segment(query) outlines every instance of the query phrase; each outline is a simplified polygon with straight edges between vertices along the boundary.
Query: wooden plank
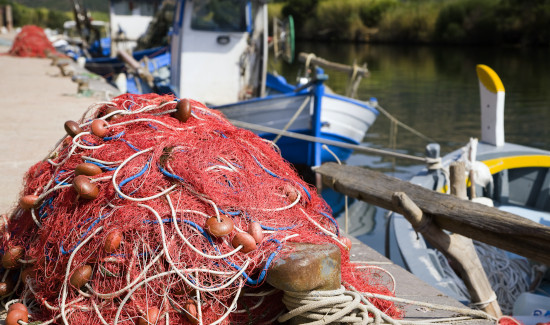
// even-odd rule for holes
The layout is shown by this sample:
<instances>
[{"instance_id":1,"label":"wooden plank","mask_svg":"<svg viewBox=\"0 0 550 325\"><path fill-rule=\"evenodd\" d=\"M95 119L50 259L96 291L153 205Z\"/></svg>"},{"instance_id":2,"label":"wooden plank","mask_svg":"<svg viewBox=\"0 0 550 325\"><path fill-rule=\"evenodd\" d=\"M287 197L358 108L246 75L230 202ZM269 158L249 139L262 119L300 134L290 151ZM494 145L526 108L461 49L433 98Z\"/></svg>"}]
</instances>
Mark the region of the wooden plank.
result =
<instances>
[{"instance_id":1,"label":"wooden plank","mask_svg":"<svg viewBox=\"0 0 550 325\"><path fill-rule=\"evenodd\" d=\"M462 200L452 196L435 192L414 184L361 167L339 165L335 163L327 163L313 170L322 175L324 184L342 193L389 210L395 209L392 203L392 196L394 192L405 192L427 216L432 218L439 227L529 258L550 265L550 251L547 246L550 241L550 227L542 225L516 215L469 201Z\"/></svg>"}]
</instances>

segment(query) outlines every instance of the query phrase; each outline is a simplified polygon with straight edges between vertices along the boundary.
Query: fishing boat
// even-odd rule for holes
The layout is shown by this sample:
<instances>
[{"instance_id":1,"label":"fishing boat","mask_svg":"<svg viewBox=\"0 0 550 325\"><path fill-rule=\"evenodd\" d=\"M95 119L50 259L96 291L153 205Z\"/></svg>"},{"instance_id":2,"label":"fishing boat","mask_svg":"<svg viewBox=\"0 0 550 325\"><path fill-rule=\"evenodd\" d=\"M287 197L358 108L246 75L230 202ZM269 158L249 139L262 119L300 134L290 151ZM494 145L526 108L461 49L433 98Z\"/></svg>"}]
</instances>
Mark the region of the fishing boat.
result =
<instances>
[{"instance_id":1,"label":"fishing boat","mask_svg":"<svg viewBox=\"0 0 550 325\"><path fill-rule=\"evenodd\" d=\"M370 126L376 119L378 112L374 106L368 103L331 93L323 83L328 77L320 67L313 68L309 78L305 78L297 85L289 84L284 78L268 72L268 54L270 45L291 58L293 49L293 31L291 22L282 23L277 30L276 41L269 43L267 6L264 1L221 0L199 1L183 1L176 2L169 52L140 62L125 61L135 68L119 78L117 85L123 92L136 93L173 93L180 97L194 98L222 111L233 122L243 122L256 133L265 138L275 140L285 158L295 164L311 166L338 159L346 160L353 150L332 146L328 147L334 154L322 149L319 143L292 138L289 134L307 135L320 139L328 139L351 144L359 144ZM286 132L287 136L280 138L276 135L282 131Z\"/></svg>"},{"instance_id":2,"label":"fishing boat","mask_svg":"<svg viewBox=\"0 0 550 325\"><path fill-rule=\"evenodd\" d=\"M117 55L122 51L128 53L137 61L147 58L153 58L167 52L167 47L162 45L139 48L137 43L145 33L148 26L153 19L153 15L164 8L164 2L160 5L160 1L133 1L113 0L109 1L109 22L93 20L86 8L79 0L72 0L74 20L64 22L64 32L62 37L57 36L55 40L54 45L59 52L67 55L87 70L111 81L115 75L125 72L125 63Z\"/></svg>"},{"instance_id":3,"label":"fishing boat","mask_svg":"<svg viewBox=\"0 0 550 325\"><path fill-rule=\"evenodd\" d=\"M50 40L57 51L66 55L75 60L82 56L89 55L90 57L109 56L110 52L109 24L103 21L95 20L91 21L87 21L88 26L86 28L93 31L93 33L84 32L82 24L77 24L77 20L70 20L63 23L63 33L59 35L51 35Z\"/></svg>"},{"instance_id":4,"label":"fishing boat","mask_svg":"<svg viewBox=\"0 0 550 325\"><path fill-rule=\"evenodd\" d=\"M473 201L492 206L545 225L550 225L550 151L504 142L504 87L498 75L488 66L478 64L477 71L480 86L482 131L480 141L474 140L464 147L444 156L438 168L425 169L410 180L410 182L446 194L449 190L448 169L452 162L463 161L471 172L469 191L469 195ZM478 253L504 313L520 317L533 316L550 316L550 305L548 295L550 285L544 276L547 267L513 254L485 245L476 243L476 249ZM469 304L469 296L460 279L456 276L443 256L430 247L421 235L417 234L409 222L402 215L394 214L390 220L400 255L391 257L402 259L402 263L415 275L448 295ZM427 150L432 159L439 157L439 147L432 143ZM546 301L547 306L543 309L532 303L528 307L524 306L526 299L537 301ZM517 273L503 275L504 270L511 270L514 266L518 269ZM503 262L502 269L498 269L499 262Z\"/></svg>"},{"instance_id":5,"label":"fishing boat","mask_svg":"<svg viewBox=\"0 0 550 325\"><path fill-rule=\"evenodd\" d=\"M136 48L138 40L146 32L147 28L152 20L160 5L160 1L136 0L129 1L123 0L110 0L109 12L110 26L111 51L110 56L116 58L118 50L123 50L131 52Z\"/></svg>"}]
</instances>

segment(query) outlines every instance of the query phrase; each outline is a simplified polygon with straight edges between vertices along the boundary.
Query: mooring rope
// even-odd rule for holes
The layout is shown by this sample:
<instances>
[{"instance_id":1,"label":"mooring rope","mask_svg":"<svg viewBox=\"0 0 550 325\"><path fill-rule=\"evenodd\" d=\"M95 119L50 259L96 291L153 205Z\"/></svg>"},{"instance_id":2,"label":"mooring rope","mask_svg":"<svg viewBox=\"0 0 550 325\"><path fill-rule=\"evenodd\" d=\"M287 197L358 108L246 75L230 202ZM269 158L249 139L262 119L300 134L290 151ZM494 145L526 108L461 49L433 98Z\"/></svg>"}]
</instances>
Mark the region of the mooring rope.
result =
<instances>
[{"instance_id":1,"label":"mooring rope","mask_svg":"<svg viewBox=\"0 0 550 325\"><path fill-rule=\"evenodd\" d=\"M375 107L377 109L391 121L399 126L400 126L412 133L425 140L428 142L437 142L437 141L425 135L411 127L402 122L392 115L389 112L379 105L377 101L371 100L369 103Z\"/></svg>"},{"instance_id":2,"label":"mooring rope","mask_svg":"<svg viewBox=\"0 0 550 325\"><path fill-rule=\"evenodd\" d=\"M351 144L333 140L321 138L293 132L278 129L247 122L234 120L229 121L236 126L252 130L281 135L282 136L293 138L311 142L327 144L328 145L350 149L360 152L379 155L411 160L428 164L438 163L440 160L439 158L435 159L436 158L421 157L395 152L381 149L371 148L363 146Z\"/></svg>"},{"instance_id":3,"label":"mooring rope","mask_svg":"<svg viewBox=\"0 0 550 325\"><path fill-rule=\"evenodd\" d=\"M308 96L301 105L285 126L284 125L283 131L287 131L299 116L310 101L311 97ZM273 142L275 145L282 136L282 134L278 134L274 139Z\"/></svg>"}]
</instances>

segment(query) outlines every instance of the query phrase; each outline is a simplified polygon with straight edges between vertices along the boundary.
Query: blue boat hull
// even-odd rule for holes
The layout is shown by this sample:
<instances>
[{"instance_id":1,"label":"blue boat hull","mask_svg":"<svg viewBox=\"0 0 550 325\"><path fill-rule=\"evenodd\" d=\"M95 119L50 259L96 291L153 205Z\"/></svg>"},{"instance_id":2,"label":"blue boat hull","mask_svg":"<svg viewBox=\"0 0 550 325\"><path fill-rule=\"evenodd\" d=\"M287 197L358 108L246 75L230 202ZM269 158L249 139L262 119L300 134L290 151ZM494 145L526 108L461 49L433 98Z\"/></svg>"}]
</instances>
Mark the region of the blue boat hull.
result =
<instances>
[{"instance_id":1,"label":"blue boat hull","mask_svg":"<svg viewBox=\"0 0 550 325\"><path fill-rule=\"evenodd\" d=\"M307 141L291 137L284 136L277 139L277 134L270 133L260 130L262 126L315 137L321 140L326 139L348 144L360 144L365 134L378 115L378 111L366 103L349 99L345 97L331 94L325 94L322 82L302 91L264 97L222 106L214 107L226 115L230 120L246 122L260 127L252 131L266 139L275 140L284 158L294 164L314 166L330 161L336 161L335 155L341 160L347 160L351 154L352 150L336 146L329 146L330 152L323 149L321 143Z\"/></svg>"}]
</instances>

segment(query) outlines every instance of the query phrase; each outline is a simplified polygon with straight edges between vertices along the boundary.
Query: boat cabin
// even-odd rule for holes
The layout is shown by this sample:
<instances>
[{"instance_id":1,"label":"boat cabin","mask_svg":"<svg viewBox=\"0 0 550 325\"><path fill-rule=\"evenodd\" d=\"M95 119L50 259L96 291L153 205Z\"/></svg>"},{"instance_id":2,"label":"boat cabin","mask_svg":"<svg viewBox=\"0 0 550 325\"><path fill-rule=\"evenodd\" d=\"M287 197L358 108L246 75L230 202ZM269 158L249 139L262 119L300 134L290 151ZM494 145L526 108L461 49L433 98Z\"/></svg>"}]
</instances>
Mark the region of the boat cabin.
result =
<instances>
[{"instance_id":1,"label":"boat cabin","mask_svg":"<svg viewBox=\"0 0 550 325\"><path fill-rule=\"evenodd\" d=\"M138 38L144 34L155 13L161 4L161 0L134 0L130 1L124 0L110 0L110 9L111 57L116 57L118 49L122 49L131 52L136 47Z\"/></svg>"},{"instance_id":2,"label":"boat cabin","mask_svg":"<svg viewBox=\"0 0 550 325\"><path fill-rule=\"evenodd\" d=\"M171 43L171 84L179 97L192 97L212 105L219 105L264 95L265 87L267 56L267 8L264 2L235 0L214 0L192 1L179 1L177 5Z\"/></svg>"}]
</instances>

